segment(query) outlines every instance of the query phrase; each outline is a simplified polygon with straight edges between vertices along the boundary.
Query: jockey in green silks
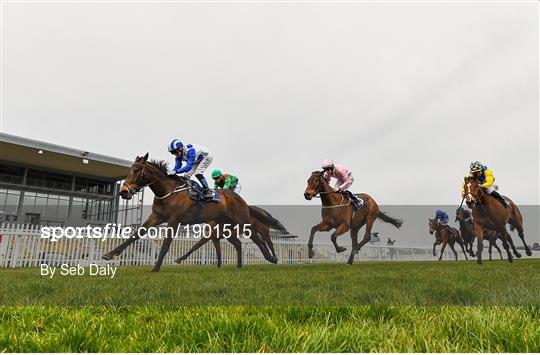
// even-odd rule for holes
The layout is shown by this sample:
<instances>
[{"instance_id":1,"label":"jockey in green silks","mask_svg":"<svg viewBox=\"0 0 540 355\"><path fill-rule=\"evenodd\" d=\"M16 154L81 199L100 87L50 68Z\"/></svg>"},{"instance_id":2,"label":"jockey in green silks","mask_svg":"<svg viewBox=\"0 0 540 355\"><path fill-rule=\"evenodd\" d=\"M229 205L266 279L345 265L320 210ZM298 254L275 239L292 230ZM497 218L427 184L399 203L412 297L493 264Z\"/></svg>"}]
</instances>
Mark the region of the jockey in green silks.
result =
<instances>
[{"instance_id":1,"label":"jockey in green silks","mask_svg":"<svg viewBox=\"0 0 540 355\"><path fill-rule=\"evenodd\" d=\"M227 189L235 192L236 193L240 193L241 189L241 186L237 177L233 175L224 173L217 169L213 171L211 176L214 180L214 188L216 189L220 188L223 189Z\"/></svg>"}]
</instances>

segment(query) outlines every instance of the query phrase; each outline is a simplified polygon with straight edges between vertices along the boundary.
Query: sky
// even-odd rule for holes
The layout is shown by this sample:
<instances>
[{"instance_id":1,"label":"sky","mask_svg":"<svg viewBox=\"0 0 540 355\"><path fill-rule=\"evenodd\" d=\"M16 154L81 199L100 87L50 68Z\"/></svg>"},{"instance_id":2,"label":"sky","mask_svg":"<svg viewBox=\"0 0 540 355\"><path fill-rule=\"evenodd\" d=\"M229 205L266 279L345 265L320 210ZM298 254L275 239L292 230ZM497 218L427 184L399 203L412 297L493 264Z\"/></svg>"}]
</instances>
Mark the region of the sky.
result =
<instances>
[{"instance_id":1,"label":"sky","mask_svg":"<svg viewBox=\"0 0 540 355\"><path fill-rule=\"evenodd\" d=\"M150 3L19 3L2 3L1 131L130 160L149 151L151 157L173 161L165 148L172 138L208 147L215 159L206 176L215 168L238 176L243 187L242 195L251 204L278 205L319 204L302 198L308 176L327 158L352 170L355 180L352 191L368 193L382 205L459 205L461 181L472 161L479 160L493 169L501 192L520 204L539 204L538 47L538 3L418 3L308 3Z\"/></svg>"}]
</instances>

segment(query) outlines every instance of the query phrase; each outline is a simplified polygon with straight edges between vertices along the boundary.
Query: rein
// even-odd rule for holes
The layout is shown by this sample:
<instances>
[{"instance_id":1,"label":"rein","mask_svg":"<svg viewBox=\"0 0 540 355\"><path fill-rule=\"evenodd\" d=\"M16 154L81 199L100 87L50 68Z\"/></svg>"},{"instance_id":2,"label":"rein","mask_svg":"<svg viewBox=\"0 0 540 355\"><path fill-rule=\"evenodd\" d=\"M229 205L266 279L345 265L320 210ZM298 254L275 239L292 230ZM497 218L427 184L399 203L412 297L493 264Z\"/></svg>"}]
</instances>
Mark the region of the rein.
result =
<instances>
[{"instance_id":1,"label":"rein","mask_svg":"<svg viewBox=\"0 0 540 355\"><path fill-rule=\"evenodd\" d=\"M190 188L187 183L188 182L183 181L183 185L179 186L178 186L172 191L162 196L154 196L155 199L162 200L178 192L182 191L187 190ZM146 187L150 186L166 178L168 176L166 175L162 177L151 182L137 187L132 189L135 193L141 190ZM144 173L144 164L136 163L133 164L133 165L141 167L141 177Z\"/></svg>"}]
</instances>

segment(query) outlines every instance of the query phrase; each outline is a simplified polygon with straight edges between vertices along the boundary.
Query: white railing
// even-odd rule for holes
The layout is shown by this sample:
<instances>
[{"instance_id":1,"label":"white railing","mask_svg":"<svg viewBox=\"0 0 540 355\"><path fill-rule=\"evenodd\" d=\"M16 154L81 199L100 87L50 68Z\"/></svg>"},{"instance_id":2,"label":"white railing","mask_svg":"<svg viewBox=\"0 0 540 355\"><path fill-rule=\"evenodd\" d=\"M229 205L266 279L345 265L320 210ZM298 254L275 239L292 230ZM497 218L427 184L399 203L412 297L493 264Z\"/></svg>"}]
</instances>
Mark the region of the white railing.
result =
<instances>
[{"instance_id":1,"label":"white railing","mask_svg":"<svg viewBox=\"0 0 540 355\"><path fill-rule=\"evenodd\" d=\"M109 239L103 240L84 238L69 239L63 238L53 242L47 239L42 239L38 226L0 224L0 268L36 267L43 263L58 265L62 264L81 265L111 263L117 265L151 265L156 262L163 239L145 239L135 242L120 255L111 261L102 260L101 256L125 240L119 239ZM330 262L345 262L349 256L349 251L337 254L332 243L319 243L314 246L315 256L312 260L308 258L308 249L305 242L274 240L274 247L280 264ZM354 261L432 261L437 259L432 256L432 247L386 246L366 244ZM209 241L181 264L192 265L212 265L216 263L216 254L213 244ZM184 254L196 243L198 239L176 239L172 242L169 252L165 258L164 265L174 264L174 260ZM261 264L266 262L257 246L249 240L243 240L242 256L244 264ZM221 243L223 265L236 264L237 257L234 247L223 239ZM442 260L453 260L453 254L448 246ZM458 251L458 258L463 259L462 251ZM342 245L350 248L343 239ZM487 245L484 254L487 259ZM495 251L494 257L499 258Z\"/></svg>"}]
</instances>

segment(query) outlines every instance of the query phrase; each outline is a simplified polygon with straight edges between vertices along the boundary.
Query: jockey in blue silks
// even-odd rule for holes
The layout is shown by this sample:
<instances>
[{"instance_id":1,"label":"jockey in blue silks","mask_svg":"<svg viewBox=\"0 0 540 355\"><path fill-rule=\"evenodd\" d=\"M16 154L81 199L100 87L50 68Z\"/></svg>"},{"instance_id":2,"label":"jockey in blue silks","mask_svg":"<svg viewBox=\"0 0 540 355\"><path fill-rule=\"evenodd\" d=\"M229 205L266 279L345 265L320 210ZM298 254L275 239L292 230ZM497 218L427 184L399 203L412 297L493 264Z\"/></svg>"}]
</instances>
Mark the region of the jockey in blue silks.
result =
<instances>
[{"instance_id":1,"label":"jockey in blue silks","mask_svg":"<svg viewBox=\"0 0 540 355\"><path fill-rule=\"evenodd\" d=\"M443 211L439 210L437 210L435 216L435 220L444 225L448 225L448 221L449 217L447 213Z\"/></svg>"},{"instance_id":2,"label":"jockey in blue silks","mask_svg":"<svg viewBox=\"0 0 540 355\"><path fill-rule=\"evenodd\" d=\"M200 182L204 190L202 198L209 199L213 197L212 191L210 189L208 183L203 174L213 160L207 148L192 144L188 144L184 145L179 139L173 139L168 147L168 151L175 156L175 166L168 174L184 174L184 177L190 179L192 175L195 175Z\"/></svg>"}]
</instances>

